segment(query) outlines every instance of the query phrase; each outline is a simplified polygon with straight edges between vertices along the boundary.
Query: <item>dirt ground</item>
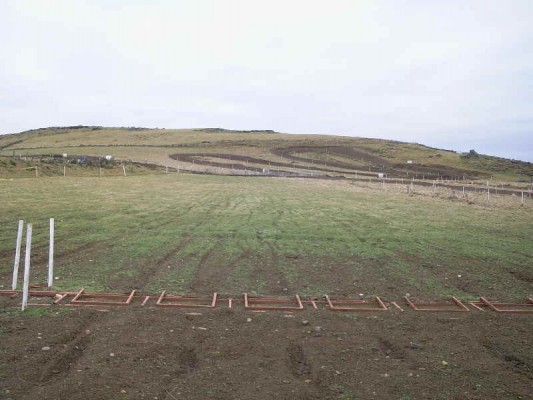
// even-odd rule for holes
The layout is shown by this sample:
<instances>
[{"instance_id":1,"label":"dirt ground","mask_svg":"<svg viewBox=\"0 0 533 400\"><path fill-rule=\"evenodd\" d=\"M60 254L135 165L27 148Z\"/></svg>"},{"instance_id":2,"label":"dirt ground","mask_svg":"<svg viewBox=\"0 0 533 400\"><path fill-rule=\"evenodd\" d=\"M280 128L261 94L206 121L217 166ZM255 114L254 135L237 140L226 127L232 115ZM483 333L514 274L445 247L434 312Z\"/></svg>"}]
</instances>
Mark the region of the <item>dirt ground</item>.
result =
<instances>
[{"instance_id":1,"label":"dirt ground","mask_svg":"<svg viewBox=\"0 0 533 400\"><path fill-rule=\"evenodd\" d=\"M290 312L273 311L258 313L237 308L187 309L131 306L104 310L96 308L55 308L32 310L29 316L15 312L4 300L0 320L0 399L151 399L155 400L194 399L533 399L533 315L502 315L491 312L449 313L424 313L407 310L366 313L342 313L325 310L309 310Z\"/></svg>"}]
</instances>

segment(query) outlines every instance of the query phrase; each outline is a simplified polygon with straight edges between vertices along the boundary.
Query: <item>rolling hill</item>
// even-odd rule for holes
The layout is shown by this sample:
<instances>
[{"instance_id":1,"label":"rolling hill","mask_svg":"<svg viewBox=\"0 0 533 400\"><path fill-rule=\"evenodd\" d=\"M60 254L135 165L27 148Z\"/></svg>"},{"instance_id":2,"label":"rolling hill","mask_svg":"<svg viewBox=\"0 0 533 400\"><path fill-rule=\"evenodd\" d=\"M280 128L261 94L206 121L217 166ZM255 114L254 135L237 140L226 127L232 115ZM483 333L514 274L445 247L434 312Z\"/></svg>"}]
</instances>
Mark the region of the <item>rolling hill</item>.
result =
<instances>
[{"instance_id":1,"label":"rolling hill","mask_svg":"<svg viewBox=\"0 0 533 400\"><path fill-rule=\"evenodd\" d=\"M270 131L234 131L217 128L187 129L108 128L96 126L73 126L44 128L8 135L0 136L0 154L3 158L0 168L5 175L22 175L31 168L32 163L50 161L47 157L66 154L69 162L79 162L80 156L100 166L105 155L112 155L115 160L133 162L137 165L170 167L196 172L234 174L258 174L337 177L374 176L381 173L390 178L445 179L498 179L504 181L516 181L529 182L533 176L533 163L476 154L475 150L466 154L428 147L424 145L387 140L353 137L321 135L287 134ZM50 175L61 173L62 169L47 167ZM24 162L10 160L8 156L25 156Z\"/></svg>"},{"instance_id":2,"label":"rolling hill","mask_svg":"<svg viewBox=\"0 0 533 400\"><path fill-rule=\"evenodd\" d=\"M237 132L218 129L163 130L131 128L74 127L41 129L0 137L0 298L0 360L0 398L13 399L364 399L530 399L533 380L533 273L531 164L472 154L464 155L414 144L362 138L284 134L268 131ZM20 312L20 294L11 291L18 220L33 224L30 308ZM49 270L49 218L55 218L54 278L51 292L41 298ZM326 299L345 305L375 304L378 296L386 308L333 310ZM274 296L278 307L268 310L246 308L245 293L257 303ZM521 314L496 312L478 303L482 295L501 307L520 307ZM172 296L190 296L193 308L171 304ZM407 299L427 308L422 313L410 307ZM295 299L303 299L302 308L296 308ZM465 306L459 310L451 295ZM118 300L130 296L130 306ZM85 303L73 301L83 293ZM204 307L216 295L214 306ZM95 305L90 299L108 300Z\"/></svg>"}]
</instances>

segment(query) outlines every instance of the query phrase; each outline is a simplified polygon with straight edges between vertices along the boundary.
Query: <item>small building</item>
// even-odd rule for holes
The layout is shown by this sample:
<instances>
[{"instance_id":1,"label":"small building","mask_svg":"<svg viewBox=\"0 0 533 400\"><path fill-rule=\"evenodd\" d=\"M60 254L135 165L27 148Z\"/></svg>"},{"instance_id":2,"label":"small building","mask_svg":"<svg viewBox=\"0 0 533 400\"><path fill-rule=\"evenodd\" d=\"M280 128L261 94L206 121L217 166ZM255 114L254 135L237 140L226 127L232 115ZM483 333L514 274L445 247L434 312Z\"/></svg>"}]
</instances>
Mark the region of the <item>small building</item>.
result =
<instances>
[{"instance_id":1,"label":"small building","mask_svg":"<svg viewBox=\"0 0 533 400\"><path fill-rule=\"evenodd\" d=\"M413 164L413 160L407 160L407 164Z\"/></svg>"},{"instance_id":2,"label":"small building","mask_svg":"<svg viewBox=\"0 0 533 400\"><path fill-rule=\"evenodd\" d=\"M63 158L67 158L68 156L68 154L67 153L63 153L62 156Z\"/></svg>"},{"instance_id":3,"label":"small building","mask_svg":"<svg viewBox=\"0 0 533 400\"><path fill-rule=\"evenodd\" d=\"M384 178L384 173L378 173L378 178Z\"/></svg>"},{"instance_id":4,"label":"small building","mask_svg":"<svg viewBox=\"0 0 533 400\"><path fill-rule=\"evenodd\" d=\"M107 161L111 161L113 158L113 156L111 155L106 155L105 158Z\"/></svg>"}]
</instances>

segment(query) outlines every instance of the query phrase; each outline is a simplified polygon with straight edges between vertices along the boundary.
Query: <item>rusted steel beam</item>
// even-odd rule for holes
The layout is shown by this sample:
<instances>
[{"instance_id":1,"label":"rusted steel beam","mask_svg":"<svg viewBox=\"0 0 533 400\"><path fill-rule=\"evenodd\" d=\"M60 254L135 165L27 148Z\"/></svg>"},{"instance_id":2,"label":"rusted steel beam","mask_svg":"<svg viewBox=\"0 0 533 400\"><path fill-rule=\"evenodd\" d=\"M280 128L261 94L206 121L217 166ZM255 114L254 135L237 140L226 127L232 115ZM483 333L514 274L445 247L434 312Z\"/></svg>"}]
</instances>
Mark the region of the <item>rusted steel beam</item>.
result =
<instances>
[{"instance_id":1,"label":"rusted steel beam","mask_svg":"<svg viewBox=\"0 0 533 400\"><path fill-rule=\"evenodd\" d=\"M244 303L244 308L247 310L261 310L286 311L303 310L304 308L302 301L297 293L295 296L296 304L297 305L291 306L284 305L280 306L275 304L287 304L291 302L291 300L286 298L250 298L247 293L243 293Z\"/></svg>"},{"instance_id":2,"label":"rusted steel beam","mask_svg":"<svg viewBox=\"0 0 533 400\"><path fill-rule=\"evenodd\" d=\"M79 291L71 301L70 304L77 305L109 305L128 306L131 302L135 294L136 290L132 290L129 294L119 294L97 293L84 293L84 288ZM89 300L92 299L123 299L123 301L111 301ZM88 300L83 300L83 298L90 299Z\"/></svg>"},{"instance_id":3,"label":"rusted steel beam","mask_svg":"<svg viewBox=\"0 0 533 400\"><path fill-rule=\"evenodd\" d=\"M480 311L486 312L485 311L485 310L480 307L485 305L485 304L481 302L475 301L470 301L467 303L476 309Z\"/></svg>"},{"instance_id":4,"label":"rusted steel beam","mask_svg":"<svg viewBox=\"0 0 533 400\"><path fill-rule=\"evenodd\" d=\"M317 300L313 298L314 299L311 299L307 301L301 301L304 303L310 303L312 305L313 309L317 310L318 308L317 304Z\"/></svg>"},{"instance_id":5,"label":"rusted steel beam","mask_svg":"<svg viewBox=\"0 0 533 400\"><path fill-rule=\"evenodd\" d=\"M384 303L379 296L375 297L374 301L358 300L331 300L329 296L325 294L324 298L327 304L327 308L333 311L342 311L359 312L382 311L387 311L388 309ZM350 307L348 307L341 305L346 305Z\"/></svg>"},{"instance_id":6,"label":"rusted steel beam","mask_svg":"<svg viewBox=\"0 0 533 400\"><path fill-rule=\"evenodd\" d=\"M529 313L533 313L533 303L529 297L528 299L528 303L505 303L501 302L491 301L482 296L479 300L494 311L500 313L511 313L520 314Z\"/></svg>"},{"instance_id":7,"label":"rusted steel beam","mask_svg":"<svg viewBox=\"0 0 533 400\"><path fill-rule=\"evenodd\" d=\"M73 294L68 292L66 293L56 294L55 298L56 300L52 303L54 304L58 304L63 300L70 295L72 295Z\"/></svg>"},{"instance_id":8,"label":"rusted steel beam","mask_svg":"<svg viewBox=\"0 0 533 400\"><path fill-rule=\"evenodd\" d=\"M20 291L14 290L0 290L0 295L5 296L7 296L12 297L18 295Z\"/></svg>"},{"instance_id":9,"label":"rusted steel beam","mask_svg":"<svg viewBox=\"0 0 533 400\"><path fill-rule=\"evenodd\" d=\"M470 309L454 296L451 297L453 303L439 303L425 302L419 301L415 303L408 296L403 296L409 306L415 311L430 312L470 312ZM450 306L457 306L454 308L450 308Z\"/></svg>"},{"instance_id":10,"label":"rusted steel beam","mask_svg":"<svg viewBox=\"0 0 533 400\"><path fill-rule=\"evenodd\" d=\"M165 289L160 295L156 303L157 306L170 307L179 307L192 308L196 307L207 308L212 308L216 307L218 296L219 295L215 292L211 298L207 298L188 296L170 296L166 295ZM204 302L209 302L206 304L201 304Z\"/></svg>"},{"instance_id":11,"label":"rusted steel beam","mask_svg":"<svg viewBox=\"0 0 533 400\"><path fill-rule=\"evenodd\" d=\"M29 296L40 297L53 297L58 293L55 291L45 291L29 290ZM0 295L12 296L15 295L22 293L22 291L20 290L0 290Z\"/></svg>"},{"instance_id":12,"label":"rusted steel beam","mask_svg":"<svg viewBox=\"0 0 533 400\"><path fill-rule=\"evenodd\" d=\"M399 311L404 312L404 309L400 307L397 303L398 302L392 301L391 304L399 310Z\"/></svg>"},{"instance_id":13,"label":"rusted steel beam","mask_svg":"<svg viewBox=\"0 0 533 400\"><path fill-rule=\"evenodd\" d=\"M141 306L145 306L149 300L150 300L151 296L145 296L145 297L141 305Z\"/></svg>"}]
</instances>

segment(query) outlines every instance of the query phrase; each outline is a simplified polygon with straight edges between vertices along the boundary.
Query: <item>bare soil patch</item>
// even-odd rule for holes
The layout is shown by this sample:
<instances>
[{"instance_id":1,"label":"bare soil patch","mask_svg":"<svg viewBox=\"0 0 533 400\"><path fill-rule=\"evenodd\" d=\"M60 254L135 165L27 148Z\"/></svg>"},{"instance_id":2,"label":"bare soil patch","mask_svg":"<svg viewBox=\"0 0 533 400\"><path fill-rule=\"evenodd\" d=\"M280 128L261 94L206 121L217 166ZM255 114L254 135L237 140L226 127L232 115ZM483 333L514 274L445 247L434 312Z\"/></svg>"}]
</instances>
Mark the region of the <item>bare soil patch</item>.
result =
<instances>
[{"instance_id":1,"label":"bare soil patch","mask_svg":"<svg viewBox=\"0 0 533 400\"><path fill-rule=\"evenodd\" d=\"M277 312L257 313L224 309L204 310L158 309L135 307L108 311L81 309L32 317L1 313L0 350L3 362L0 371L0 398L9 399L268 399L356 399L360 398L393 399L529 399L533 384L533 340L530 334L533 323L531 316L496 315L492 313L445 314L415 313L353 314L333 313L327 311Z\"/></svg>"}]
</instances>

